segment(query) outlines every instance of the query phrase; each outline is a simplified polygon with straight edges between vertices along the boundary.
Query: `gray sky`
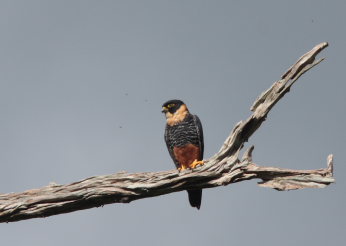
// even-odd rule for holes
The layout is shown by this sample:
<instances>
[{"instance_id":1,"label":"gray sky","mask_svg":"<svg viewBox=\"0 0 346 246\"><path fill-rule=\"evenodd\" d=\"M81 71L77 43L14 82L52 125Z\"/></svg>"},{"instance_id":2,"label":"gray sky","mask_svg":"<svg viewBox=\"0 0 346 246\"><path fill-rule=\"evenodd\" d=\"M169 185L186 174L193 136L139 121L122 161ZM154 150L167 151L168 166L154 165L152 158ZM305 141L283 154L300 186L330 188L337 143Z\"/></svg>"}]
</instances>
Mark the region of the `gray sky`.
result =
<instances>
[{"instance_id":1,"label":"gray sky","mask_svg":"<svg viewBox=\"0 0 346 246\"><path fill-rule=\"evenodd\" d=\"M272 111L264 124L248 142L255 145L254 161L260 165L302 169L325 168L327 154L335 153L335 175L337 182L328 188L283 192L258 187L254 181L205 190L200 212L190 207L185 192L136 201L130 204L113 204L98 208L45 218L0 225L1 245L210 245L329 245L343 245L346 239L345 156L345 86L344 75L346 62L345 1L111 1L0 1L0 193L18 192L47 185L51 180L62 185L91 176L114 173L123 170L131 172L160 171L174 168L163 140L165 120L160 111L162 102L176 97L185 101L193 113L198 114L203 124L205 136L205 159L217 151L235 124L249 116L251 105L257 96L271 85L299 57L318 43L328 41L331 45L322 53L327 59L302 77Z\"/></svg>"}]
</instances>

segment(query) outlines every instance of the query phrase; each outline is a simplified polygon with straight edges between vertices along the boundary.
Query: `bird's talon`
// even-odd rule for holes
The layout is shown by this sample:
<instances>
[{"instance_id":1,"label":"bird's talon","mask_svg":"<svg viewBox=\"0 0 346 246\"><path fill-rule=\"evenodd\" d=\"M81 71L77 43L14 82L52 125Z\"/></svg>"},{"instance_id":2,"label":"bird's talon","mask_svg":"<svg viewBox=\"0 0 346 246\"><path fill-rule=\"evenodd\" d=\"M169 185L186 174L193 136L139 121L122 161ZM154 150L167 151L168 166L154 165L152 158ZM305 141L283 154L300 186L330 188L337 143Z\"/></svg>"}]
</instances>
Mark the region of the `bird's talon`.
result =
<instances>
[{"instance_id":1,"label":"bird's talon","mask_svg":"<svg viewBox=\"0 0 346 246\"><path fill-rule=\"evenodd\" d=\"M180 172L186 169L186 167L184 166L182 166L178 168L179 173Z\"/></svg>"},{"instance_id":2,"label":"bird's talon","mask_svg":"<svg viewBox=\"0 0 346 246\"><path fill-rule=\"evenodd\" d=\"M197 158L190 166L190 168L194 168L198 165L203 165L204 163L203 159L202 161L198 161Z\"/></svg>"}]
</instances>

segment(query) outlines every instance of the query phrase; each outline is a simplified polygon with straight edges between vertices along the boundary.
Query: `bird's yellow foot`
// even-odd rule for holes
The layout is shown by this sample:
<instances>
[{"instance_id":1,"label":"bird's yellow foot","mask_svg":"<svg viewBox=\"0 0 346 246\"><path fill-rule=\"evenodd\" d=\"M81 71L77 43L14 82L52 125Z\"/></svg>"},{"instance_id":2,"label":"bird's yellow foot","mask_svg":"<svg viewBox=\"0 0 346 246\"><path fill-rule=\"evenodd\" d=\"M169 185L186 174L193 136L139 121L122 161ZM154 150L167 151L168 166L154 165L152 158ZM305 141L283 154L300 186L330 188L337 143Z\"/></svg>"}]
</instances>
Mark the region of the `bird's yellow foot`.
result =
<instances>
[{"instance_id":1,"label":"bird's yellow foot","mask_svg":"<svg viewBox=\"0 0 346 246\"><path fill-rule=\"evenodd\" d=\"M198 161L197 159L195 160L194 161L194 162L190 164L190 168L194 168L198 165L203 165L204 163L203 159L202 161Z\"/></svg>"},{"instance_id":2,"label":"bird's yellow foot","mask_svg":"<svg viewBox=\"0 0 346 246\"><path fill-rule=\"evenodd\" d=\"M185 167L187 166L181 165L182 166L178 168L178 170L179 172L184 170L188 168Z\"/></svg>"}]
</instances>

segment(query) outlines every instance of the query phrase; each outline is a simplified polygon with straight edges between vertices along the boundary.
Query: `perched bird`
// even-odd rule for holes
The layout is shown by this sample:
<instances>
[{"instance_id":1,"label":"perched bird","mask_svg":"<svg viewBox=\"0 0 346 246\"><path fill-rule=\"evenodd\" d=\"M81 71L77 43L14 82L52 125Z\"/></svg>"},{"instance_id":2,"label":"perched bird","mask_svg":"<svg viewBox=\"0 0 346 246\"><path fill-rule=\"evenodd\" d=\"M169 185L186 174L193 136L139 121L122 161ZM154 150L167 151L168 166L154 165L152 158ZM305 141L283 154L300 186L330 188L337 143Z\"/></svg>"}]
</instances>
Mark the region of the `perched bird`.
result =
<instances>
[{"instance_id":1,"label":"perched bird","mask_svg":"<svg viewBox=\"0 0 346 246\"><path fill-rule=\"evenodd\" d=\"M203 158L204 146L202 125L197 115L190 114L190 113L186 105L180 100L171 100L166 102L162 106L162 112L165 113L167 123L165 130L165 141L170 155L179 171L189 168L194 168L198 165L203 165ZM196 189L194 190L187 190L191 206L199 209L201 205L202 193L202 189Z\"/></svg>"}]
</instances>

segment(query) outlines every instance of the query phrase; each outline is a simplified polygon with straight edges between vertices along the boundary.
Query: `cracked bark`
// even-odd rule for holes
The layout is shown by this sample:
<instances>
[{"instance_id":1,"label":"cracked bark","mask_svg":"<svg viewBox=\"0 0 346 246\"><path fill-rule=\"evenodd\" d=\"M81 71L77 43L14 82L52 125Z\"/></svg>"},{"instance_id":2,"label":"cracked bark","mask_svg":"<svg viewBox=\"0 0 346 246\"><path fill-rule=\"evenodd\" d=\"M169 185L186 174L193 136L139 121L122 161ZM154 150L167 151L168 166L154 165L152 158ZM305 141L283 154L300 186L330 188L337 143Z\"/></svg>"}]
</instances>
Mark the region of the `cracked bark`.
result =
<instances>
[{"instance_id":1,"label":"cracked bark","mask_svg":"<svg viewBox=\"0 0 346 246\"><path fill-rule=\"evenodd\" d=\"M180 173L176 170L159 172L131 173L122 172L109 175L91 177L74 183L64 185L52 184L38 189L34 189L19 193L0 194L0 222L11 222L66 213L113 203L126 203L139 199L162 195L189 189L202 188L210 188L253 179L260 179L259 186L281 190L288 190L308 188L322 188L334 182L333 173L333 158L330 154L327 159L327 168L312 170L295 170L272 167L257 166L252 160L252 152L255 147L251 146L240 159L239 152L252 134L258 129L265 120L269 111L290 89L300 76L323 60L314 58L329 45L324 42L316 46L304 55L284 73L280 80L276 81L269 89L261 94L251 107L252 114L247 120L237 123L219 151L209 159L205 161L205 165L192 170L187 170Z\"/></svg>"}]
</instances>

